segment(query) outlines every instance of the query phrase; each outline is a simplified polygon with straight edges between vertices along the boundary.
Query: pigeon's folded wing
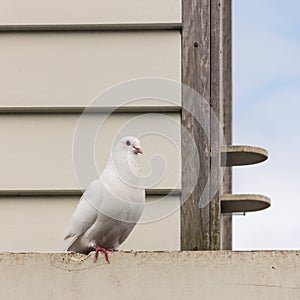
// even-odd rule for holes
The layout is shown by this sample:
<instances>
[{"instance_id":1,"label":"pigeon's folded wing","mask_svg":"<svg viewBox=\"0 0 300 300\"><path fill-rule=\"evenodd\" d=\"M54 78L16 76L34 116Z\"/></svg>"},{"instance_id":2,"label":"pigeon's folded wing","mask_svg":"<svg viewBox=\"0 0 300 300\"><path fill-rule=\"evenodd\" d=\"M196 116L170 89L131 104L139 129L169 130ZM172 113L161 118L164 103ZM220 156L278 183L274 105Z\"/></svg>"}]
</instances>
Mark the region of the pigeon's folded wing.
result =
<instances>
[{"instance_id":1,"label":"pigeon's folded wing","mask_svg":"<svg viewBox=\"0 0 300 300\"><path fill-rule=\"evenodd\" d=\"M93 195L93 197L99 197L99 193L92 193L95 188L96 182L93 182L87 189L81 198L77 207L71 219L65 235L63 247L62 247L64 251L67 251L79 237L83 234L93 225L97 218L97 212L96 208L92 205L90 197Z\"/></svg>"}]
</instances>

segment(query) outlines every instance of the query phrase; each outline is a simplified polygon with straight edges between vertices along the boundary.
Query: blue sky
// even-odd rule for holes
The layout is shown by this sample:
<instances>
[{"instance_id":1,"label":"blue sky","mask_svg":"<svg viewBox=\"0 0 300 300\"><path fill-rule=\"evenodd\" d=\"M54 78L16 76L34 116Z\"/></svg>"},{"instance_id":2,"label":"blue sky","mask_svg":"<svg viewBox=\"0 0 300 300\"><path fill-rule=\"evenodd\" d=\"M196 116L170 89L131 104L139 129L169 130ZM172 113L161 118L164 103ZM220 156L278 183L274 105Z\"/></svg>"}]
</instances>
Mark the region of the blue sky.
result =
<instances>
[{"instance_id":1,"label":"blue sky","mask_svg":"<svg viewBox=\"0 0 300 300\"><path fill-rule=\"evenodd\" d=\"M269 153L269 160L261 164L234 168L233 179L233 192L238 193L255 193L264 194L271 197L272 205L269 209L259 212L234 217L234 232L233 245L235 250L258 249L300 249L300 172L300 74L300 0L233 0L233 143L254 145L266 148Z\"/></svg>"}]
</instances>

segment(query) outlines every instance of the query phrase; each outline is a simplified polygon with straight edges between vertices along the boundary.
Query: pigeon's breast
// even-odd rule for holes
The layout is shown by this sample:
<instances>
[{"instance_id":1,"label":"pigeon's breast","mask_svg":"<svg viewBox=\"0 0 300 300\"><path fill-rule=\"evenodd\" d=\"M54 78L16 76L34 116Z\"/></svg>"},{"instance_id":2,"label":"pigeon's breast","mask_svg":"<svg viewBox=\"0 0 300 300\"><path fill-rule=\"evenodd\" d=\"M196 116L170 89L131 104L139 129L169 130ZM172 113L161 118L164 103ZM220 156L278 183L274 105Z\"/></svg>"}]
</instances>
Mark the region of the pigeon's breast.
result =
<instances>
[{"instance_id":1,"label":"pigeon's breast","mask_svg":"<svg viewBox=\"0 0 300 300\"><path fill-rule=\"evenodd\" d=\"M145 202L145 191L138 189L132 189L123 193L116 193L106 190L105 195L104 201L101 202L99 209L102 214L116 220L123 221L131 223L136 223L139 219L143 211Z\"/></svg>"}]
</instances>

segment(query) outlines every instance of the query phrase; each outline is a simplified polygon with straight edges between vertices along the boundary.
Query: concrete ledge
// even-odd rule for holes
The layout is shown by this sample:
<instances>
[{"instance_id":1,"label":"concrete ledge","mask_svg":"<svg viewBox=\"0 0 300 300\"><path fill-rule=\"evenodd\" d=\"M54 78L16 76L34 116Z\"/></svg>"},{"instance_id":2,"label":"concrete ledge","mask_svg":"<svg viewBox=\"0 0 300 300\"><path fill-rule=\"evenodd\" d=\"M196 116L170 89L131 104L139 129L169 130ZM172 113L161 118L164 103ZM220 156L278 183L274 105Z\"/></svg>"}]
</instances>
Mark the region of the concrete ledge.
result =
<instances>
[{"instance_id":1,"label":"concrete ledge","mask_svg":"<svg viewBox=\"0 0 300 300\"><path fill-rule=\"evenodd\" d=\"M264 149L259 147L244 145L229 145L222 151L221 156L221 165L224 166L238 166L255 164L260 163L268 159L268 154L267 150Z\"/></svg>"},{"instance_id":2,"label":"concrete ledge","mask_svg":"<svg viewBox=\"0 0 300 300\"><path fill-rule=\"evenodd\" d=\"M220 195L221 205L221 209L222 213L248 212L250 212L262 210L268 208L271 204L271 200L267 197L262 195L254 194L222 194L224 195Z\"/></svg>"},{"instance_id":3,"label":"concrete ledge","mask_svg":"<svg viewBox=\"0 0 300 300\"><path fill-rule=\"evenodd\" d=\"M74 253L0 253L0 299L93 299L97 298L104 299L197 299L300 299L300 251L276 251L244 252L220 251L222 252L120 252L111 254L111 264L107 264L102 255L97 263L93 263L93 253L87 256Z\"/></svg>"}]
</instances>

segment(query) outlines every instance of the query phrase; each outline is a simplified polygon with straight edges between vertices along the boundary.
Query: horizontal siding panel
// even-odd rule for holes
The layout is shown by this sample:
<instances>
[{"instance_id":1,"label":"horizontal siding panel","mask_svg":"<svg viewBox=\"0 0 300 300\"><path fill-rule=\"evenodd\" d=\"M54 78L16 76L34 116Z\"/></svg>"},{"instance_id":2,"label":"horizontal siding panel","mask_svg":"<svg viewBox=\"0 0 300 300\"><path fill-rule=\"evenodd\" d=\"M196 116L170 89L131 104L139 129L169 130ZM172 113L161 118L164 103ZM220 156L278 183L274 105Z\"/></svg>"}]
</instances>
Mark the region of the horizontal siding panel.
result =
<instances>
[{"instance_id":1,"label":"horizontal siding panel","mask_svg":"<svg viewBox=\"0 0 300 300\"><path fill-rule=\"evenodd\" d=\"M0 135L1 145L0 168L0 189L77 189L78 185L73 167L72 152L74 131L82 127L76 127L81 114L2 114L0 120ZM112 114L101 128L101 123L105 120L106 114L89 114L86 123L96 124L99 131L95 138L95 149L89 157L86 153L80 154L79 160L86 161L95 153L96 161L99 172L104 168L112 146L112 142L116 135L122 136L131 135L139 136L145 134L141 139L144 153L141 157L145 176L151 172L151 167L155 170L161 169L162 160L154 159L149 160L154 155L160 155L165 160L166 172L157 175L163 179L151 188L165 189L179 187L180 181L180 113L160 114L146 114ZM85 188L88 183L95 178L93 173L86 183L79 182L81 187Z\"/></svg>"},{"instance_id":2,"label":"horizontal siding panel","mask_svg":"<svg viewBox=\"0 0 300 300\"><path fill-rule=\"evenodd\" d=\"M80 197L85 189L78 189L80 188L74 189L30 189L26 188L28 189L0 189L0 197L3 196L42 196L40 197L47 196L76 196ZM181 190L176 188L172 189L160 189L146 188L145 191L146 195L151 196L162 196L166 195L179 196L181 195Z\"/></svg>"},{"instance_id":3,"label":"horizontal siding panel","mask_svg":"<svg viewBox=\"0 0 300 300\"><path fill-rule=\"evenodd\" d=\"M70 32L16 33L0 33L0 76L1 80L0 99L0 107L22 107L31 106L35 107L50 106L86 106L98 95L115 85L135 78L148 77L166 78L180 82L181 64L180 54L181 40L180 31L168 31L132 32ZM155 99L149 99L142 101L137 101L132 105L166 105L166 102ZM103 99L100 105L111 106L111 100ZM174 105L180 105L180 96L178 96ZM142 95L148 98L152 95ZM175 93L180 94L180 89Z\"/></svg>"},{"instance_id":4,"label":"horizontal siding panel","mask_svg":"<svg viewBox=\"0 0 300 300\"><path fill-rule=\"evenodd\" d=\"M158 113L181 112L182 107L173 103L168 103L167 105L163 105L164 101L156 101L153 99L147 99L146 101L142 100L134 105L131 103L127 105L117 107L115 106L87 106L89 107L81 106L17 106L0 106L0 114L17 114L15 113L24 114L32 113L35 114L49 114L53 113L57 114L76 113L116 113Z\"/></svg>"},{"instance_id":5,"label":"horizontal siding panel","mask_svg":"<svg viewBox=\"0 0 300 300\"><path fill-rule=\"evenodd\" d=\"M0 196L0 230L1 236L0 247L0 251L56 251L60 250L65 230L78 201L80 197L10 197ZM137 225L127 240L122 246L122 250L179 250L179 244L180 236L179 232L180 224L180 219L178 207L180 202L179 197L169 196L155 206L147 205L141 220L161 215L162 219L151 223ZM158 197L152 196L147 199L147 203L159 200Z\"/></svg>"},{"instance_id":6,"label":"horizontal siding panel","mask_svg":"<svg viewBox=\"0 0 300 300\"><path fill-rule=\"evenodd\" d=\"M25 0L1 0L1 6L0 15L1 23L8 24L35 24L80 23L101 23L99 24L114 23L118 24L127 23L174 23L181 22L181 0L120 0L116 1L106 0L88 0L84 1L76 0L66 0L62 1L56 0Z\"/></svg>"}]
</instances>

